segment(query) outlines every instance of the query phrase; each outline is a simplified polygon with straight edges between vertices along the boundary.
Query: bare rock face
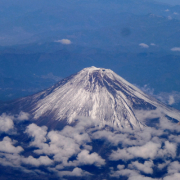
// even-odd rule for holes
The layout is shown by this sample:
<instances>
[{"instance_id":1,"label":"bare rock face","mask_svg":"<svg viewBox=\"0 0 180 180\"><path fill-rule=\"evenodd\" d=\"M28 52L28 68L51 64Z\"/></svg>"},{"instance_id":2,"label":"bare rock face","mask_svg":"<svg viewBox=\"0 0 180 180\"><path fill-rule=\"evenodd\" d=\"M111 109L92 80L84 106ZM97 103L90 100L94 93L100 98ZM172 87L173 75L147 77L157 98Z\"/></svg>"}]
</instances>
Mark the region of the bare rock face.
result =
<instances>
[{"instance_id":1,"label":"bare rock face","mask_svg":"<svg viewBox=\"0 0 180 180\"><path fill-rule=\"evenodd\" d=\"M29 112L33 115L33 119L38 120L42 118L46 118L46 121L57 122L61 121L71 124L79 117L87 117L98 121L102 125L108 125L120 128L121 129L127 128L134 129L142 129L147 124L141 119L141 115L146 114L151 111L155 112L159 112L175 119L180 120L180 115L179 111L167 107L153 98L144 93L136 87L125 80L109 69L90 67L82 70L76 74L62 80L50 88L34 95L28 97L22 98L15 102L21 109Z\"/></svg>"}]
</instances>

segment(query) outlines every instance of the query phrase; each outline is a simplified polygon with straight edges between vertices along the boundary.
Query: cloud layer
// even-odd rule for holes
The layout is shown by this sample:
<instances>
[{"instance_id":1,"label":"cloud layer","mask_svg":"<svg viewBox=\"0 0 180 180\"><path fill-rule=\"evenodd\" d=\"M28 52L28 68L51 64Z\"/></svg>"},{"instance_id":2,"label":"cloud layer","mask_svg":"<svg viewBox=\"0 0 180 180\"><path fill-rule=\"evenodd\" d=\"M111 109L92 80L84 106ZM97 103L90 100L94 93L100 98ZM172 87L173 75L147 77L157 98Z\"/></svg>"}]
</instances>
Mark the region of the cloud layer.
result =
<instances>
[{"instance_id":1,"label":"cloud layer","mask_svg":"<svg viewBox=\"0 0 180 180\"><path fill-rule=\"evenodd\" d=\"M96 177L100 179L104 179L104 177L108 177L108 179L125 177L129 180L161 180L178 179L180 173L179 152L178 148L180 144L180 126L171 121L167 118L163 116L159 119L157 126L146 127L142 130L124 130L112 129L112 127L100 127L97 121L87 118L80 117L74 126L66 125L61 131L53 130L49 131L47 126L39 126L34 123L31 123L24 126L24 133L23 135L26 140L21 142L18 129L16 134L11 137L8 134L1 139L0 144L0 164L7 167L9 166L18 168L25 172L37 174L37 175L45 173L54 174L59 177L68 179L68 177L82 177L92 179ZM15 121L29 118L28 114L20 113L19 115L13 116L8 116L5 114L1 116L4 122L11 120L14 124L13 128L17 128ZM147 118L155 118L154 113L150 112ZM156 177L156 172L162 173L162 177ZM42 166L46 171L39 170ZM143 115L141 112L141 117L143 120Z\"/></svg>"}]
</instances>

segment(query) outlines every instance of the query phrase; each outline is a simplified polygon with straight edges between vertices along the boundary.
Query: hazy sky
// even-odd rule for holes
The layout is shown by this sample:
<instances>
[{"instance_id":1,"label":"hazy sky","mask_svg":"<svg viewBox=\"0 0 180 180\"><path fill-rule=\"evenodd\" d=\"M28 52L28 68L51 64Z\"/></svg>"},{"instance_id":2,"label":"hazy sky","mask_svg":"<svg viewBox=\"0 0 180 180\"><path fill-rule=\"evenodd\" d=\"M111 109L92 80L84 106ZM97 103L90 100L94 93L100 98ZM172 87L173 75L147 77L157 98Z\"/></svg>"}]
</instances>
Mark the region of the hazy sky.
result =
<instances>
[{"instance_id":1,"label":"hazy sky","mask_svg":"<svg viewBox=\"0 0 180 180\"><path fill-rule=\"evenodd\" d=\"M157 1L171 4L172 5L180 5L180 1L178 0L155 0Z\"/></svg>"}]
</instances>

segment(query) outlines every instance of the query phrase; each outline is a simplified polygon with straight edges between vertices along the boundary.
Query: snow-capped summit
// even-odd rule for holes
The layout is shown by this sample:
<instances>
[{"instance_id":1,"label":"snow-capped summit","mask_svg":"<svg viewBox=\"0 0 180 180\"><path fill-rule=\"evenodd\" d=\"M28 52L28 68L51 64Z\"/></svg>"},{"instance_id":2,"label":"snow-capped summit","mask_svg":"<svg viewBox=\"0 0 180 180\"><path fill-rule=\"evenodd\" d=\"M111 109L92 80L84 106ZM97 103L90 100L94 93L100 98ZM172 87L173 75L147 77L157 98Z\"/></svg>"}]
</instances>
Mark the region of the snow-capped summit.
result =
<instances>
[{"instance_id":1,"label":"snow-capped summit","mask_svg":"<svg viewBox=\"0 0 180 180\"><path fill-rule=\"evenodd\" d=\"M71 123L76 117L80 116L91 117L89 118L100 120L102 124L114 124L114 125L122 128L127 127L135 128L135 127L139 128L143 126L137 119L133 112L126 96L123 92L127 90L129 85L126 81L121 78L112 71L107 69L92 67L86 68L81 71L64 83L59 82L59 86L52 87L51 90L52 92L43 98L44 99L39 100L33 110L34 118L37 119L43 115L47 114L47 112L52 113L55 120L60 120L67 119L68 123ZM46 91L42 92L36 96L42 96Z\"/></svg>"},{"instance_id":2,"label":"snow-capped summit","mask_svg":"<svg viewBox=\"0 0 180 180\"><path fill-rule=\"evenodd\" d=\"M159 110L168 116L176 119L180 121L180 115L179 111L169 108L164 105L153 98L147 95L140 90L136 87L125 80L111 70L109 69L99 68L93 67L86 68L82 70L76 74L62 80L55 85L50 88L46 90L36 94L28 97L22 98L15 103L20 104L21 109L26 108L24 110L32 113L34 119L38 120L42 118L46 118L46 122L51 121L55 122L63 120L70 124L78 117L88 117L93 119L99 121L101 125L109 125L121 128L141 129L145 124L139 117L137 112L142 111Z\"/></svg>"}]
</instances>

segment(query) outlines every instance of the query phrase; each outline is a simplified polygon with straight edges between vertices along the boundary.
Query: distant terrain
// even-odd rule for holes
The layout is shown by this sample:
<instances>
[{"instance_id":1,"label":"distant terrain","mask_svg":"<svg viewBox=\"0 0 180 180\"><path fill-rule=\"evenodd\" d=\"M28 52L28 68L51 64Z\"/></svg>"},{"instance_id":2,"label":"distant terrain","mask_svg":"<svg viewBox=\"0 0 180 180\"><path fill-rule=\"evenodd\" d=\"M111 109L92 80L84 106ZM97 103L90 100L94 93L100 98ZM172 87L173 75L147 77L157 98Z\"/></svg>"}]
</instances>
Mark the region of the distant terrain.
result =
<instances>
[{"instance_id":1,"label":"distant terrain","mask_svg":"<svg viewBox=\"0 0 180 180\"><path fill-rule=\"evenodd\" d=\"M3 0L0 2L1 10L0 23L1 27L0 34L0 101L12 100L20 97L29 95L42 90L52 85L59 80L84 68L92 65L111 69L132 83L152 94L157 96L161 93L161 99L167 103L170 96L177 100L173 104L176 108L180 108L178 103L180 98L179 91L180 93L180 53L178 47L180 47L180 6L174 6L153 1L143 0L138 1L133 0L107 1L96 0L88 1L66 1L60 2L56 0L52 2L44 1L37 1L32 0L31 2L18 0L15 2L11 0L6 2ZM62 43L62 39L68 40L70 43ZM162 95L166 94L166 100Z\"/></svg>"}]
</instances>

